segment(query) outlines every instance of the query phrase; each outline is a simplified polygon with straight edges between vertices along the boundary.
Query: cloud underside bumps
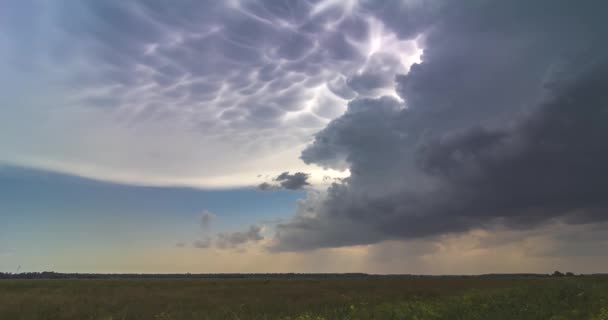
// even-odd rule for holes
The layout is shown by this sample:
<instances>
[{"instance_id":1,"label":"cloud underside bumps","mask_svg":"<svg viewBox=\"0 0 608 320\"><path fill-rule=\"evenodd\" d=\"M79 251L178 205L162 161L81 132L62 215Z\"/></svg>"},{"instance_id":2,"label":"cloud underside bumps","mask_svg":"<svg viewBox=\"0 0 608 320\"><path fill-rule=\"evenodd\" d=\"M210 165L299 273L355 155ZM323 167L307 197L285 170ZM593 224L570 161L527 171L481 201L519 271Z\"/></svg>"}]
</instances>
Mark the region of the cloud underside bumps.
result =
<instances>
[{"instance_id":1,"label":"cloud underside bumps","mask_svg":"<svg viewBox=\"0 0 608 320\"><path fill-rule=\"evenodd\" d=\"M303 162L336 169L350 168L351 176L342 182L333 184L326 192L310 193L309 198L299 203L297 214L292 220L277 227L273 250L301 250L375 243L387 240L425 238L480 229L506 228L518 230L536 228L550 223L585 224L601 223L608 218L608 145L604 140L608 135L608 49L603 40L608 34L602 23L606 5L599 1L578 5L569 1L446 2L424 30L424 52L422 63L414 65L408 74L396 76L396 90L405 103L389 97L353 100L345 113L316 134L314 142L301 153Z\"/></svg>"},{"instance_id":2,"label":"cloud underside bumps","mask_svg":"<svg viewBox=\"0 0 608 320\"><path fill-rule=\"evenodd\" d=\"M86 1L72 3L27 5L17 0L7 4L0 27L11 36L0 40L4 60L0 64L16 88L3 92L4 109L0 115L12 136L25 136L21 144L0 140L6 146L0 153L0 160L113 181L146 184L197 184L207 186L253 186L256 179L243 180L258 173L303 170L296 157L282 156L286 151L310 141L310 135L344 112L348 100L362 96L395 95L393 79L397 73L405 73L421 54L413 33L402 37L382 22L385 12L408 9L395 4L385 8L354 1L204 1L177 3L158 1ZM35 92L43 98L16 96L15 92ZM10 124L12 118L21 119L29 130ZM23 110L23 104L32 109L45 123Z\"/></svg>"}]
</instances>

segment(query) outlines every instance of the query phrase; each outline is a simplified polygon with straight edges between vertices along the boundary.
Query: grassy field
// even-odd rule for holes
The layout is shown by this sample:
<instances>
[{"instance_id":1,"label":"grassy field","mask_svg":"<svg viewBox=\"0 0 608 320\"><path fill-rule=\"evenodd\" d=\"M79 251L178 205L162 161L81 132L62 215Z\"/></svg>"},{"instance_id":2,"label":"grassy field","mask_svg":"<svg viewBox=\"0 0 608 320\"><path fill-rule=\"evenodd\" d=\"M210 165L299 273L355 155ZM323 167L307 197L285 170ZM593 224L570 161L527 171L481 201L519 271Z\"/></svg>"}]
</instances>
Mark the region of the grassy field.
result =
<instances>
[{"instance_id":1,"label":"grassy field","mask_svg":"<svg viewBox=\"0 0 608 320\"><path fill-rule=\"evenodd\" d=\"M351 319L485 319L577 319L608 320L608 277L517 278L431 277L397 277L393 278L269 279L128 279L106 280L0 280L0 320L37 319L119 320L126 319L166 320L173 319L288 319L292 320Z\"/></svg>"}]
</instances>

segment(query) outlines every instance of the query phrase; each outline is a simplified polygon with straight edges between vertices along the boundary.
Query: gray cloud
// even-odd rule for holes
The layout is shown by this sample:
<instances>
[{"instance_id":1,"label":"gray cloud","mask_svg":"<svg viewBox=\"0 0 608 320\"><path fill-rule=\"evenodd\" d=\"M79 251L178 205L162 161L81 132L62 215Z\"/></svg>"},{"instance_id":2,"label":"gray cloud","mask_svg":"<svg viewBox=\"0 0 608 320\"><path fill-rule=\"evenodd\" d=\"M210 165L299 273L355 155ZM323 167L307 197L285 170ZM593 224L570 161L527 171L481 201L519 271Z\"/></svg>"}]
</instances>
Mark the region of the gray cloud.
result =
<instances>
[{"instance_id":1,"label":"gray cloud","mask_svg":"<svg viewBox=\"0 0 608 320\"><path fill-rule=\"evenodd\" d=\"M223 249L235 248L241 245L252 242L258 242L264 239L261 233L262 231L262 227L254 225L251 225L248 230L244 231L240 231L229 233L221 233L217 235L215 244L218 248Z\"/></svg>"},{"instance_id":2,"label":"gray cloud","mask_svg":"<svg viewBox=\"0 0 608 320\"><path fill-rule=\"evenodd\" d=\"M260 183L257 187L258 190L265 191L276 190L278 187L275 185L271 184L267 182Z\"/></svg>"},{"instance_id":3,"label":"gray cloud","mask_svg":"<svg viewBox=\"0 0 608 320\"><path fill-rule=\"evenodd\" d=\"M394 87L395 76L406 71L400 62L400 58L392 54L382 53L376 53L368 58L368 60L363 68L352 75L346 80L346 83L350 88L361 96L375 96L381 94L380 90Z\"/></svg>"},{"instance_id":4,"label":"gray cloud","mask_svg":"<svg viewBox=\"0 0 608 320\"><path fill-rule=\"evenodd\" d=\"M210 229L212 221L216 218L215 214L205 209L201 215L200 221L203 232L202 237L192 242L193 248L206 249L214 248L221 249L229 249L238 248L248 243L257 242L263 240L262 232L263 228L257 225L251 225L247 230L243 231L212 233ZM176 246L181 247L185 246L185 243L181 242Z\"/></svg>"},{"instance_id":5,"label":"gray cloud","mask_svg":"<svg viewBox=\"0 0 608 320\"><path fill-rule=\"evenodd\" d=\"M99 68L79 70L72 84L81 88L118 87L112 95L112 107L138 106L136 113L165 112L176 115L185 109L203 117L220 115L223 121L214 125L213 130L244 129L256 128L261 120L266 127L288 127L295 124L308 128L314 127L309 122L284 123L284 117L290 112L303 110L314 97L318 87L333 80L330 90L343 99L353 99L355 91L366 94L381 88L392 88L394 73L408 67L403 65L396 52L384 53L380 51L368 58L366 50L371 38L385 35L371 32L371 18L381 21L395 9L407 13L408 17L428 16L429 8L418 6L404 7L396 1L380 7L362 3L350 7L337 3L328 6L304 0L291 2L237 1L231 5L205 1L195 3L169 4L154 1L110 2L85 1L65 5L53 15L63 36L62 41L70 41L78 50L62 53L58 57L81 54L72 58L96 62ZM416 34L385 28L385 32L399 33L402 39L412 39ZM97 101L108 103L109 99L84 97L82 103L87 104ZM152 101L162 104L161 110L141 107ZM194 117L190 117L190 124L204 131L207 124L197 123ZM353 88L344 87L345 83L334 79L346 79ZM324 123L316 123L315 128L320 128ZM398 54L415 54L411 51Z\"/></svg>"},{"instance_id":6,"label":"gray cloud","mask_svg":"<svg viewBox=\"0 0 608 320\"><path fill-rule=\"evenodd\" d=\"M218 233L214 235L206 235L192 242L192 246L195 248L204 249L216 248L217 249L231 249L240 248L249 243L255 243L264 239L262 234L263 228L257 225L251 225L249 228L243 231L225 232ZM176 246L184 246L185 244L180 242Z\"/></svg>"},{"instance_id":7,"label":"gray cloud","mask_svg":"<svg viewBox=\"0 0 608 320\"><path fill-rule=\"evenodd\" d=\"M207 210L204 210L201 215L201 221L200 221L202 229L204 230L208 230L210 227L213 220L215 219L216 215L213 213Z\"/></svg>"},{"instance_id":8,"label":"gray cloud","mask_svg":"<svg viewBox=\"0 0 608 320\"><path fill-rule=\"evenodd\" d=\"M315 136L315 140L301 155L302 161L336 169L350 169L352 176L339 183L335 183L324 193L311 196L299 204L296 218L277 227L275 250L293 250L375 243L383 240L420 238L500 225L517 229L533 228L557 220L572 224L599 222L608 219L607 149L601 138L608 135L608 102L602 88L608 87L608 49L601 40L608 35L602 25L601 11L604 3L576 5L566 1L528 2L513 1L497 3L446 3L431 20L421 21L418 30L424 30L425 50L422 63L413 66L408 74L396 77L397 89L406 104L390 98L358 99L349 103L347 111Z\"/></svg>"},{"instance_id":9,"label":"gray cloud","mask_svg":"<svg viewBox=\"0 0 608 320\"><path fill-rule=\"evenodd\" d=\"M287 112L302 110L316 87L339 74L356 70L365 59L353 42L366 42L356 30L366 28L367 22L363 17L351 16L345 18L345 8L337 5L325 12L315 13L317 5L308 1L274 2L256 2L236 1L234 6L204 1L197 3L167 5L161 2L139 1L128 3L113 1L101 3L94 1L84 1L77 4L67 4L57 15L61 29L87 59L98 62L101 68L93 70L81 70L74 82L81 86L87 82L96 87L120 84L122 88L112 96L120 100L114 107L143 103L152 100L170 105L172 113L187 108L203 115L218 115L225 111L223 101L231 108L231 112L221 117L224 121L242 129L254 127L262 120L265 126L282 127L282 118ZM202 106L191 108L204 101L214 108ZM239 110L245 117L233 118ZM331 29L324 28L328 23L334 23ZM74 19L74 11L82 18ZM142 112L151 110L138 109Z\"/></svg>"},{"instance_id":10,"label":"gray cloud","mask_svg":"<svg viewBox=\"0 0 608 320\"><path fill-rule=\"evenodd\" d=\"M311 185L308 181L310 174L302 172L298 172L291 174L288 172L284 172L279 175L272 180L279 182L273 184L266 182L259 184L257 188L260 190L265 191L276 190L280 189L297 190L303 189L305 187Z\"/></svg>"},{"instance_id":11,"label":"gray cloud","mask_svg":"<svg viewBox=\"0 0 608 320\"><path fill-rule=\"evenodd\" d=\"M309 185L311 184L308 182L309 174L301 172L297 172L293 174L289 174L289 172L283 172L274 179L279 182L280 186L286 189L293 190L297 190Z\"/></svg>"},{"instance_id":12,"label":"gray cloud","mask_svg":"<svg viewBox=\"0 0 608 320\"><path fill-rule=\"evenodd\" d=\"M205 237L205 238L193 241L193 247L201 249L207 249L212 247L213 243L212 239L209 237Z\"/></svg>"}]
</instances>

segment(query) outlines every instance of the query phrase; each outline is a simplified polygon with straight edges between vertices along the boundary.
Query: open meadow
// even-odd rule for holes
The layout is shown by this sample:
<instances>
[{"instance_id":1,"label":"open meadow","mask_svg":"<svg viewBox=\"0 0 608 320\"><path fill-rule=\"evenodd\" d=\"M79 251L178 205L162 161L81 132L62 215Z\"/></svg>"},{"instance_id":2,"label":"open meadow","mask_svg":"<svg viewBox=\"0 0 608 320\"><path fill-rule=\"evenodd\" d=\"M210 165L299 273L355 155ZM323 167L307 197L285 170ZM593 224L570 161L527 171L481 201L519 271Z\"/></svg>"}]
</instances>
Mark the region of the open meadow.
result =
<instances>
[{"instance_id":1,"label":"open meadow","mask_svg":"<svg viewBox=\"0 0 608 320\"><path fill-rule=\"evenodd\" d=\"M196 319L319 319L520 319L575 319L608 320L608 277L585 276L581 277L379 277L353 278L292 278L250 279L158 279L0 280L0 319L23 320L53 319L102 320L139 319L143 320Z\"/></svg>"}]
</instances>

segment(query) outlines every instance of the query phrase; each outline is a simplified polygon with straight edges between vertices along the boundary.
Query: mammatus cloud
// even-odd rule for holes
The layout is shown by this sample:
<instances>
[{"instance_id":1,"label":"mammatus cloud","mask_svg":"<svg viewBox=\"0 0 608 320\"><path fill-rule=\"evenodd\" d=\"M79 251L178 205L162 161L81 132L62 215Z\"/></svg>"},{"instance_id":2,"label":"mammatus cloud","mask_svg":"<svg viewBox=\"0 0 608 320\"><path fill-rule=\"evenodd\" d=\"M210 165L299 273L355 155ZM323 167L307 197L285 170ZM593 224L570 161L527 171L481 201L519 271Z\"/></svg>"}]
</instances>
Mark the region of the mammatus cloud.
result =
<instances>
[{"instance_id":1,"label":"mammatus cloud","mask_svg":"<svg viewBox=\"0 0 608 320\"><path fill-rule=\"evenodd\" d=\"M604 93L608 83L608 47L600 40L608 36L600 11L606 9L604 3L596 2L578 6L566 1L541 1L532 3L514 1L493 3L447 3L421 29L425 50L421 63L413 66L408 74L396 77L397 91L405 103L389 97L353 100L344 115L330 122L327 127L316 134L314 142L300 155L304 162L336 169L349 168L352 176L332 185L326 192L313 194L299 204L296 217L278 226L273 250L296 250L369 244L396 239L414 239L466 232L476 229L510 228L515 230L537 228L550 223L581 224L599 223L608 219L608 179L608 147L601 138L608 135L608 99Z\"/></svg>"},{"instance_id":2,"label":"mammatus cloud","mask_svg":"<svg viewBox=\"0 0 608 320\"><path fill-rule=\"evenodd\" d=\"M412 22L426 19L427 5L401 5L397 0L380 6L361 1L207 1L172 3L155 1L86 1L26 4L21 1L9 1L0 14L0 66L4 70L0 85L3 107L0 111L0 124L5 132L0 137L0 161L127 183L216 187L256 185L251 173L272 170L303 170L305 166L296 157L312 134L343 113L348 100L361 96L372 97L389 93L396 96L392 80L395 74L406 72L419 57L420 49L411 34L419 27ZM416 28L397 30L392 28L395 19Z\"/></svg>"},{"instance_id":3,"label":"mammatus cloud","mask_svg":"<svg viewBox=\"0 0 608 320\"><path fill-rule=\"evenodd\" d=\"M258 185L258 189L264 191L280 189L299 190L311 184L307 181L311 175L303 172L298 172L291 174L288 172L284 172L272 179L278 183L273 184L266 182L264 182Z\"/></svg>"}]
</instances>

